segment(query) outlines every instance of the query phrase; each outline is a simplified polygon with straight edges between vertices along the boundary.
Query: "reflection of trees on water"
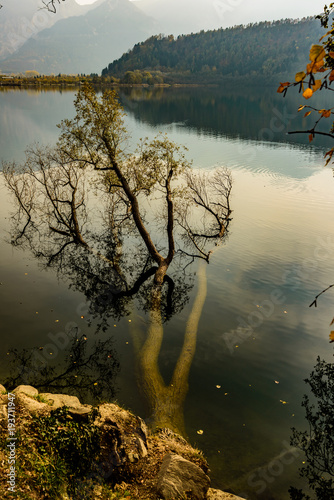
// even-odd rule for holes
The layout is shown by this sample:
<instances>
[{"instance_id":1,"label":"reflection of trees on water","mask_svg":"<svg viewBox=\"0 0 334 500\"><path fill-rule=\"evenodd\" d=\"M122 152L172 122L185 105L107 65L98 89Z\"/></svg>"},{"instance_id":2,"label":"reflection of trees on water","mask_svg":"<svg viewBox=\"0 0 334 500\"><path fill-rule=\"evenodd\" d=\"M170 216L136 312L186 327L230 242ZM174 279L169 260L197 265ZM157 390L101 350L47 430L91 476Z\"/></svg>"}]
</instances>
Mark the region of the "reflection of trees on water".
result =
<instances>
[{"instance_id":1,"label":"reflection of trees on water","mask_svg":"<svg viewBox=\"0 0 334 500\"><path fill-rule=\"evenodd\" d=\"M226 238L231 217L230 198L232 183L231 174L224 168L202 173L192 171L181 147L173 143L165 136L159 136L150 143L146 140L141 141L135 154L126 155L123 148L125 130L123 125L121 108L113 92L108 91L99 99L92 88L86 86L78 92L75 104L77 115L73 120L64 120L60 126L62 133L55 148L30 147L24 165L6 164L3 174L16 202L17 209L13 217L13 233L11 239L13 245L27 247L45 266L54 267L60 276L70 280L70 286L84 294L88 301L88 318L97 319L99 328L107 330L109 317L120 318L129 314L136 305L148 313L149 323L147 333L134 332L140 375L139 383L143 388L155 421L153 425L163 425L184 431L182 406L187 390L188 375L195 350L198 325L206 294L206 279L205 266L217 246ZM185 307L191 287L190 265L197 258L203 266L198 273L198 291L186 326L184 342L170 385L164 385L157 363L163 336L163 323Z\"/></svg>"},{"instance_id":2,"label":"reflection of trees on water","mask_svg":"<svg viewBox=\"0 0 334 500\"><path fill-rule=\"evenodd\" d=\"M10 362L10 374L4 382L7 389L12 389L22 384L35 386L40 392L64 393L77 396L83 400L99 401L113 398L115 394L114 384L116 375L119 370L119 364L112 339L102 340L91 342L85 334L81 334L77 326L72 326L60 335L54 335L53 344L48 344L42 347L21 350L13 349L9 350Z\"/></svg>"},{"instance_id":3,"label":"reflection of trees on water","mask_svg":"<svg viewBox=\"0 0 334 500\"><path fill-rule=\"evenodd\" d=\"M308 431L299 431L294 428L291 440L291 444L301 449L305 454L305 464L300 471L300 476L307 479L310 490L314 492L316 500L328 500L334 498L334 363L328 363L322 360L318 357L317 363L309 378L305 380L310 387L312 394L312 398L305 394L302 405L305 409L308 427ZM306 494L301 490L291 487L289 491L292 500L311 500L310 496Z\"/></svg>"},{"instance_id":4,"label":"reflection of trees on water","mask_svg":"<svg viewBox=\"0 0 334 500\"><path fill-rule=\"evenodd\" d=\"M144 122L157 127L166 124L176 123L205 134L221 137L226 137L250 140L272 141L287 143L287 131L302 126L302 115L295 113L300 104L298 94L290 96L282 102L278 94L271 88L248 88L247 94L242 87L224 86L223 90L219 88L205 88L205 92L200 88L126 88L121 89L120 96L125 108L139 123ZM309 141L300 135L289 138L292 142L305 144ZM319 138L318 146L326 146L326 139ZM323 96L319 95L321 102Z\"/></svg>"}]
</instances>

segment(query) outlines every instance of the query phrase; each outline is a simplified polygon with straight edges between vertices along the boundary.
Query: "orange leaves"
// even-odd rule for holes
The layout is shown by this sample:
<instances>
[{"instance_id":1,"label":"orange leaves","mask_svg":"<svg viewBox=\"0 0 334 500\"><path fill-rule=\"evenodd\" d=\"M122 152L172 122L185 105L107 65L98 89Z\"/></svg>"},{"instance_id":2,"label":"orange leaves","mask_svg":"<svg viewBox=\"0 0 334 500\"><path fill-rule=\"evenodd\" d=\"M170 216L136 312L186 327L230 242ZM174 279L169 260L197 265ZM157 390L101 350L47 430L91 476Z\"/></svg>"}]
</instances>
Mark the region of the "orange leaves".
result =
<instances>
[{"instance_id":1,"label":"orange leaves","mask_svg":"<svg viewBox=\"0 0 334 500\"><path fill-rule=\"evenodd\" d=\"M277 88L277 93L282 93L290 84L290 82L283 82L285 83L280 82L280 85L278 89Z\"/></svg>"},{"instance_id":2,"label":"orange leaves","mask_svg":"<svg viewBox=\"0 0 334 500\"><path fill-rule=\"evenodd\" d=\"M308 139L309 137L309 142L312 142L314 136L312 135L314 134L309 134Z\"/></svg>"},{"instance_id":3,"label":"orange leaves","mask_svg":"<svg viewBox=\"0 0 334 500\"><path fill-rule=\"evenodd\" d=\"M307 88L303 93L304 94L302 94L305 99L307 99L311 98L313 94L313 90L311 88Z\"/></svg>"},{"instance_id":4,"label":"orange leaves","mask_svg":"<svg viewBox=\"0 0 334 500\"><path fill-rule=\"evenodd\" d=\"M322 45L312 45L309 56L311 63L307 64L307 74L321 72L325 71L324 65L325 67L324 59L326 55L325 49L324 49Z\"/></svg>"},{"instance_id":5,"label":"orange leaves","mask_svg":"<svg viewBox=\"0 0 334 500\"><path fill-rule=\"evenodd\" d=\"M326 161L325 165L326 167L331 160L334 153L334 148L330 149L332 150L327 151L325 155L324 154L325 159L327 155L328 157ZM334 322L330 323L333 324L333 323Z\"/></svg>"},{"instance_id":6,"label":"orange leaves","mask_svg":"<svg viewBox=\"0 0 334 500\"><path fill-rule=\"evenodd\" d=\"M309 111L304 114L304 118L308 116L313 112L311 111L313 110Z\"/></svg>"},{"instance_id":7,"label":"orange leaves","mask_svg":"<svg viewBox=\"0 0 334 500\"><path fill-rule=\"evenodd\" d=\"M329 118L331 115L331 110L322 109L318 111L321 116L325 118Z\"/></svg>"},{"instance_id":8,"label":"orange leaves","mask_svg":"<svg viewBox=\"0 0 334 500\"><path fill-rule=\"evenodd\" d=\"M334 70L332 70L329 76L329 81L331 81L329 82L334 81Z\"/></svg>"}]
</instances>

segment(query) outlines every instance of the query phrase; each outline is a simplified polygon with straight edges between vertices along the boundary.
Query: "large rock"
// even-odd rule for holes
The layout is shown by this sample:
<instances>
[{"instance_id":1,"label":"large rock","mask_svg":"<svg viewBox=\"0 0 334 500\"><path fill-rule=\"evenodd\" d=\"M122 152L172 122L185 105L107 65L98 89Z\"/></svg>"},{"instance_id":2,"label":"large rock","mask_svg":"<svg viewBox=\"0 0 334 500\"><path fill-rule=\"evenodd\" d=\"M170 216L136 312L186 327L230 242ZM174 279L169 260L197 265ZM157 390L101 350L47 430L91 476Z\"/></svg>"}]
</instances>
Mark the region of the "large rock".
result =
<instances>
[{"instance_id":1,"label":"large rock","mask_svg":"<svg viewBox=\"0 0 334 500\"><path fill-rule=\"evenodd\" d=\"M221 491L221 490L209 488L208 492L207 493L207 500L245 500L241 498L241 497L233 495L233 494Z\"/></svg>"},{"instance_id":2,"label":"large rock","mask_svg":"<svg viewBox=\"0 0 334 500\"><path fill-rule=\"evenodd\" d=\"M184 498L186 494L190 494L192 499L197 500L204 500L210 485L210 478L204 473L200 467L178 455L170 453L164 457L158 476L157 489L158 495L164 499L169 500L174 500L180 498Z\"/></svg>"},{"instance_id":3,"label":"large rock","mask_svg":"<svg viewBox=\"0 0 334 500\"><path fill-rule=\"evenodd\" d=\"M101 447L102 453L100 466L103 471L104 477L107 478L114 468L129 463L134 463L147 456L147 428L143 420L127 411L113 404L104 404L99 407L100 416L95 420L95 424L99 426L101 430Z\"/></svg>"},{"instance_id":4,"label":"large rock","mask_svg":"<svg viewBox=\"0 0 334 500\"><path fill-rule=\"evenodd\" d=\"M6 388L2 385L0 383L0 395L6 393L7 393L7 392Z\"/></svg>"},{"instance_id":5,"label":"large rock","mask_svg":"<svg viewBox=\"0 0 334 500\"><path fill-rule=\"evenodd\" d=\"M45 403L39 401L29 396L23 392L18 392L20 393L16 393L15 404L16 405L20 405L21 408L23 408L30 413L33 414L44 412L49 410L50 406ZM22 412L21 409L18 413L19 416Z\"/></svg>"},{"instance_id":6,"label":"large rock","mask_svg":"<svg viewBox=\"0 0 334 500\"><path fill-rule=\"evenodd\" d=\"M42 393L41 392L40 397L47 401L50 406L52 406L53 409L58 408L62 406L66 406L70 408L76 408L74 409L82 408L84 405L81 404L79 400L76 396L71 396L63 394Z\"/></svg>"},{"instance_id":7,"label":"large rock","mask_svg":"<svg viewBox=\"0 0 334 500\"><path fill-rule=\"evenodd\" d=\"M38 395L38 390L35 388L31 386L27 385L20 385L13 390L12 393L16 395L19 394L25 394L33 397Z\"/></svg>"}]
</instances>

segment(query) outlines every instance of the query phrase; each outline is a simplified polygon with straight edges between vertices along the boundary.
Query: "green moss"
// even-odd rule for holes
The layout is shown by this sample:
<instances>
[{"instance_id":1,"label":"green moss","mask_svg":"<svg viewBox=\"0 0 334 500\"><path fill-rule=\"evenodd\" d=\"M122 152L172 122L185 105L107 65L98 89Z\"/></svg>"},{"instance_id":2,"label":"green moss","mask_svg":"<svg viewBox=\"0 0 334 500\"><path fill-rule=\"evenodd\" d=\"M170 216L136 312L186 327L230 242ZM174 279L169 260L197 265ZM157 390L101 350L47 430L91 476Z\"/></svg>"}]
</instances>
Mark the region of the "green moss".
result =
<instances>
[{"instance_id":1,"label":"green moss","mask_svg":"<svg viewBox=\"0 0 334 500\"><path fill-rule=\"evenodd\" d=\"M31 397L39 402L47 404L51 406L53 404L51 403L50 403L48 399L47 400L44 396L37 394L39 395L33 396Z\"/></svg>"},{"instance_id":2,"label":"green moss","mask_svg":"<svg viewBox=\"0 0 334 500\"><path fill-rule=\"evenodd\" d=\"M89 414L87 422L76 422L71 416L67 407L62 407L54 410L47 416L34 417L29 426L27 434L17 442L17 450L20 455L17 461L19 465L18 474L18 482L29 485L31 489L40 491L41 498L57 499L66 492L73 498L87 498L80 493L86 477L94 473L94 467L100 451L100 430L93 423L98 413L95 409Z\"/></svg>"}]
</instances>

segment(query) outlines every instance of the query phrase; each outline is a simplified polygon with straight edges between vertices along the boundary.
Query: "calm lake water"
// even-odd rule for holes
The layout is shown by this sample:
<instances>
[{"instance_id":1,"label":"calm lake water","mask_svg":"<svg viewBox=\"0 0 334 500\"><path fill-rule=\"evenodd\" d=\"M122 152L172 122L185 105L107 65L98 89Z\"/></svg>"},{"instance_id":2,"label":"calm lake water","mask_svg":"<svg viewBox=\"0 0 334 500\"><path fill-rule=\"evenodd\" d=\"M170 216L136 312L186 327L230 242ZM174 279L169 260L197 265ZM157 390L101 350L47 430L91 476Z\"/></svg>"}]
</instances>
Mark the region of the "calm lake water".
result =
<instances>
[{"instance_id":1,"label":"calm lake water","mask_svg":"<svg viewBox=\"0 0 334 500\"><path fill-rule=\"evenodd\" d=\"M127 113L126 126L131 136L128 146L131 151L141 136L152 138L160 131L165 132L175 141L185 145L196 169L208 169L224 165L232 171L233 181L231 205L233 212L228 239L214 254L208 269L208 293L199 326L196 351L189 377L189 389L184 408L186 432L191 442L203 450L211 467L212 487L221 488L251 499L287 500L289 485L300 486L298 470L303 460L302 454L288 455L291 427L306 428L301 399L308 388L304 382L315 364L317 355L331 362L333 351L329 341L330 325L333 315L333 292L329 291L321 297L317 308L308 308L314 296L334 281L334 238L332 228L334 217L334 182L332 170L323 166L326 143L317 140L312 144L302 135L286 135L287 131L307 126L307 121L295 112L303 97L294 95L284 99L272 89L244 92L215 89L135 89L123 90L120 96ZM113 339L113 355L120 367L109 382L118 402L149 420L145 404L138 390L132 330L137 323L141 328L146 316L139 306L122 318L109 317L100 329L101 318L96 317L89 323L84 319L87 299L69 271L46 267L27 250L10 246L11 215L14 207L0 176L1 250L0 275L1 359L0 377L2 381L16 368L8 361L14 357L9 351L47 346L51 338L71 324L76 324L92 343L102 340ZM23 161L26 146L37 141L41 144L53 144L59 135L56 125L61 119L73 116L73 91L4 90L0 92L0 156L3 161ZM196 264L188 275L192 285L185 306L164 325L164 336L159 361L162 374L167 384L182 347L185 327L196 292ZM60 348L58 358L50 361L56 368L66 361Z\"/></svg>"}]
</instances>

